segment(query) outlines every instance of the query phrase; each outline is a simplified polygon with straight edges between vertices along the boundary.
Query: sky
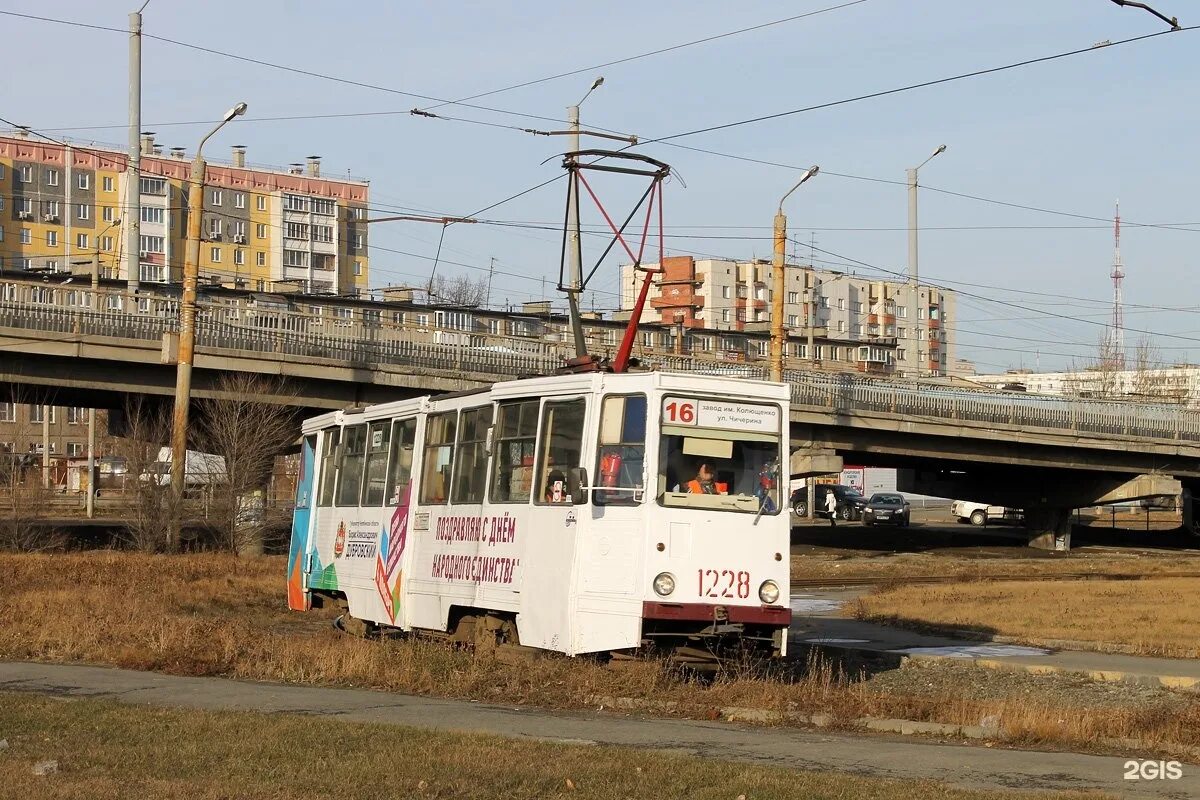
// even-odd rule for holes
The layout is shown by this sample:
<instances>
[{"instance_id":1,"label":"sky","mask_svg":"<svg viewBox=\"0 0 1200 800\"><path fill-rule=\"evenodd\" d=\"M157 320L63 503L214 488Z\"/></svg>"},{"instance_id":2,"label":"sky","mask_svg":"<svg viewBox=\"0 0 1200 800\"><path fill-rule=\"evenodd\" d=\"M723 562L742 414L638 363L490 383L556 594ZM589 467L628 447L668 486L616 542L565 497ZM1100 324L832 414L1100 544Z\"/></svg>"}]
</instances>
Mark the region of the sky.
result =
<instances>
[{"instance_id":1,"label":"sky","mask_svg":"<svg viewBox=\"0 0 1200 800\"><path fill-rule=\"evenodd\" d=\"M950 0L839 0L569 4L544 2L338 3L150 0L143 17L146 34L305 71L305 75L147 37L144 48L142 125L166 147L194 145L229 106L244 100L250 109L205 146L209 158L228 157L228 145L245 144L250 162L285 165L319 153L325 173L368 177L373 213L472 214L559 175L566 138L530 135L517 129L562 130L566 112L601 74L606 80L582 105L583 127L635 134L645 143L634 150L672 165L664 203L667 254L737 258L770 257L770 227L779 198L810 164L822 171L786 201L791 248L802 261L890 279L907 269L905 173L944 143L948 150L920 170L920 278L960 292L955 327L960 351L983 371L1083 366L1095 360L1112 307L1113 203L1121 202L1127 351L1147 337L1165 362L1200 361L1200 308L1192 282L1200 239L1198 164L1200 30L1177 32L1119 46L1091 46L1164 31L1166 25L1148 13L1102 0L1010 0L1001 4ZM127 35L3 15L8 65L0 94L0 116L52 136L120 145L126 142ZM449 226L437 262L438 275L492 276L492 305L557 297L565 184L561 179L477 215L490 223ZM371 286L429 281L441 226L395 221L371 227ZM0 10L124 29L135 2L0 0ZM647 141L1081 49L1088 52L1014 69L659 142ZM637 178L606 175L592 180L607 209L623 217L644 186ZM617 302L619 257L602 261L584 299L585 307L609 311ZM1184 26L1200 23L1200 10L1182 0L1154 0L1152 5ZM615 64L599 65L754 26L765 27ZM585 269L593 266L607 240L585 235ZM599 232L604 220L585 199L584 230ZM406 113L415 107L456 119L433 119ZM535 80L457 105L439 105ZM593 138L585 147L615 146Z\"/></svg>"}]
</instances>

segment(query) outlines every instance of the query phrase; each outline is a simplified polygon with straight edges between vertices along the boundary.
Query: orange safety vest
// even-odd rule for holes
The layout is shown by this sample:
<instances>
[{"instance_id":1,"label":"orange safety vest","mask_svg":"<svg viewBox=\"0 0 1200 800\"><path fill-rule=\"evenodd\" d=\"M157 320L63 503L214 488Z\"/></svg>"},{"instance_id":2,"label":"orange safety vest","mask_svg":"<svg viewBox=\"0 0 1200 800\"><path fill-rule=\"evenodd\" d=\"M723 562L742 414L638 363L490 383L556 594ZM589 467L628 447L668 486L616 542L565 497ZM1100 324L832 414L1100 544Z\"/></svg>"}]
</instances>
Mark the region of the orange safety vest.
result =
<instances>
[{"instance_id":1,"label":"orange safety vest","mask_svg":"<svg viewBox=\"0 0 1200 800\"><path fill-rule=\"evenodd\" d=\"M694 479L687 484L689 493L701 494L705 493L698 479ZM726 494L728 491L728 485L724 483L714 481L714 485L717 494Z\"/></svg>"}]
</instances>

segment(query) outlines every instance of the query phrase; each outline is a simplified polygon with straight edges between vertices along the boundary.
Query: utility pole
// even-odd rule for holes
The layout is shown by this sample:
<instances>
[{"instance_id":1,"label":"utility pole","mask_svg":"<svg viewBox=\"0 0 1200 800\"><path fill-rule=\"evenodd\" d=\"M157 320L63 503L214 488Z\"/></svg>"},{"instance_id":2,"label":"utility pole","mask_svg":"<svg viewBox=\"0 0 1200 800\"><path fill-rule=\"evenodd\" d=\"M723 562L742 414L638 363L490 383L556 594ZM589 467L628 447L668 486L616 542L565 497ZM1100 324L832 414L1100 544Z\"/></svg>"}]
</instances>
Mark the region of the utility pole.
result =
<instances>
[{"instance_id":1,"label":"utility pole","mask_svg":"<svg viewBox=\"0 0 1200 800\"><path fill-rule=\"evenodd\" d=\"M50 479L50 416L53 407L48 405L43 404L42 409L42 436L43 488L49 489L51 484Z\"/></svg>"},{"instance_id":2,"label":"utility pole","mask_svg":"<svg viewBox=\"0 0 1200 800\"><path fill-rule=\"evenodd\" d=\"M239 103L227 112L223 120L201 140L192 163L188 194L184 273L180 307L178 353L171 442L172 456L170 475L173 505L167 545L168 550L174 549L179 540L182 526L182 499L184 495L192 364L194 355L196 301L204 186L206 163L202 154L203 145L223 126L236 117L244 114L247 108L246 103Z\"/></svg>"},{"instance_id":3,"label":"utility pole","mask_svg":"<svg viewBox=\"0 0 1200 800\"><path fill-rule=\"evenodd\" d=\"M489 264L487 285L484 306L486 308L490 308L490 297L492 286L492 281L494 270L494 266L496 261L495 257L491 257Z\"/></svg>"},{"instance_id":4,"label":"utility pole","mask_svg":"<svg viewBox=\"0 0 1200 800\"><path fill-rule=\"evenodd\" d=\"M784 353L787 337L784 316L786 288L785 263L786 231L787 219L783 212L784 201L800 186L819 172L819 166L814 165L805 172L800 179L780 200L774 220L773 277L773 288L770 337L770 380L777 382L783 381L783 371Z\"/></svg>"},{"instance_id":5,"label":"utility pole","mask_svg":"<svg viewBox=\"0 0 1200 800\"><path fill-rule=\"evenodd\" d=\"M808 311L807 346L808 359L814 370L818 360L816 356L815 343L815 333L817 310L817 277L815 269L810 269L810 273L812 286L808 290Z\"/></svg>"},{"instance_id":6,"label":"utility pole","mask_svg":"<svg viewBox=\"0 0 1200 800\"><path fill-rule=\"evenodd\" d=\"M920 303L918 257L918 172L928 162L945 151L948 147L943 143L919 166L906 170L908 193L908 261L909 265L908 278L911 295L909 299L909 306L912 314L910 324L913 335L913 353L917 367L916 372L918 378L925 370L920 359L920 345L919 332L921 328L919 317Z\"/></svg>"},{"instance_id":7,"label":"utility pole","mask_svg":"<svg viewBox=\"0 0 1200 800\"><path fill-rule=\"evenodd\" d=\"M129 150L126 186L126 199L125 251L128 262L126 279L129 292L134 295L138 290L140 274L140 228L141 82L142 16L140 10L129 15L130 36L129 43L128 110L128 144ZM143 10L149 0L141 6Z\"/></svg>"}]
</instances>

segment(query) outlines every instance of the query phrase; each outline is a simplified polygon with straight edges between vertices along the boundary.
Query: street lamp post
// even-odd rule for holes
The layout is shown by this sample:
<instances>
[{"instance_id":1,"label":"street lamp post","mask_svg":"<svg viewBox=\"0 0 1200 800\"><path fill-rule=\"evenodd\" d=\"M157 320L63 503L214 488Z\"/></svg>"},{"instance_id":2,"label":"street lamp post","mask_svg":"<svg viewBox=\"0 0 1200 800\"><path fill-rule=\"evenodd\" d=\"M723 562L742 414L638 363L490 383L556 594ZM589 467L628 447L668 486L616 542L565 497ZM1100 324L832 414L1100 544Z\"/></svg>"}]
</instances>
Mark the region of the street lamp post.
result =
<instances>
[{"instance_id":1,"label":"street lamp post","mask_svg":"<svg viewBox=\"0 0 1200 800\"><path fill-rule=\"evenodd\" d=\"M182 522L181 503L184 491L192 363L194 354L196 301L204 186L206 163L202 155L203 145L228 122L245 113L248 104L242 102L230 109L219 124L201 139L192 163L188 195L185 258L181 295L176 384L171 442L172 452L170 479L173 504L168 548L173 549L178 542Z\"/></svg>"},{"instance_id":2,"label":"street lamp post","mask_svg":"<svg viewBox=\"0 0 1200 800\"><path fill-rule=\"evenodd\" d=\"M909 269L908 280L911 285L910 307L912 314L912 328L915 334L919 329L918 323L919 305L918 233L918 172L928 162L945 151L948 147L943 143L924 161L916 167L906 170L908 193L908 257ZM918 377L922 370L919 359L917 363ZM914 355L920 355L919 345L913 345L917 348Z\"/></svg>"},{"instance_id":3,"label":"street lamp post","mask_svg":"<svg viewBox=\"0 0 1200 800\"><path fill-rule=\"evenodd\" d=\"M567 295L576 355L580 357L587 354L587 346L584 337L579 302L579 297L582 290L582 259L578 186L576 182L568 197L567 217L568 255L570 270L570 286ZM603 85L604 77L597 77L581 101L567 109L567 116L569 128L569 152L576 152L581 149L580 106L595 89Z\"/></svg>"},{"instance_id":4,"label":"street lamp post","mask_svg":"<svg viewBox=\"0 0 1200 800\"><path fill-rule=\"evenodd\" d=\"M773 266L773 288L771 316L770 365L770 379L777 382L782 381L784 356L787 335L784 322L786 285L785 266L786 233L787 219L783 212L784 201L800 186L819 172L819 167L814 165L805 172L800 179L780 200L774 220Z\"/></svg>"},{"instance_id":5,"label":"street lamp post","mask_svg":"<svg viewBox=\"0 0 1200 800\"><path fill-rule=\"evenodd\" d=\"M96 411L94 407L89 409L88 424L88 446L87 469L88 476L86 502L86 515L89 519L94 517L95 511L96 483ZM119 218L108 225L96 238L91 267L91 282L90 305L93 311L99 311L99 302L98 295L100 268L100 250L102 237L111 229L122 224Z\"/></svg>"}]
</instances>

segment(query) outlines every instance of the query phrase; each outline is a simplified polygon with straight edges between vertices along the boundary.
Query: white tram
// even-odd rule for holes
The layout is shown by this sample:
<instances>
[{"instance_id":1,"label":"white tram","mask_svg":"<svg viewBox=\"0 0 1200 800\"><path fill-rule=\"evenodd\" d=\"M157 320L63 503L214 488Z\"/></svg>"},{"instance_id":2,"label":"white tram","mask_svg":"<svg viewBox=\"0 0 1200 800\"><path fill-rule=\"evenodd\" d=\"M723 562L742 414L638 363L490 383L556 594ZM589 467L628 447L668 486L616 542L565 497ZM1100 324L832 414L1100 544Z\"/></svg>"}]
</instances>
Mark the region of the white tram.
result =
<instances>
[{"instance_id":1,"label":"white tram","mask_svg":"<svg viewBox=\"0 0 1200 800\"><path fill-rule=\"evenodd\" d=\"M407 400L324 414L306 422L288 574L289 606L303 611L330 598L345 601L352 618L383 627L442 632L462 638L486 636L570 655L637 648L649 643L707 647L732 637L784 651L789 621L789 519L781 489L787 482L788 390L780 384L698 375L598 372L507 381L477 391Z\"/></svg>"}]
</instances>

